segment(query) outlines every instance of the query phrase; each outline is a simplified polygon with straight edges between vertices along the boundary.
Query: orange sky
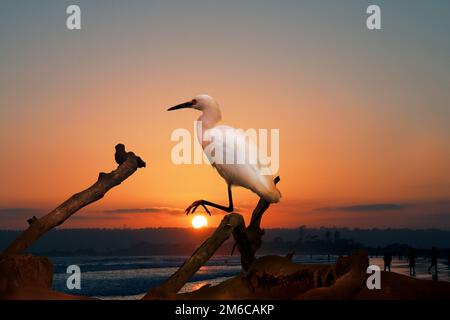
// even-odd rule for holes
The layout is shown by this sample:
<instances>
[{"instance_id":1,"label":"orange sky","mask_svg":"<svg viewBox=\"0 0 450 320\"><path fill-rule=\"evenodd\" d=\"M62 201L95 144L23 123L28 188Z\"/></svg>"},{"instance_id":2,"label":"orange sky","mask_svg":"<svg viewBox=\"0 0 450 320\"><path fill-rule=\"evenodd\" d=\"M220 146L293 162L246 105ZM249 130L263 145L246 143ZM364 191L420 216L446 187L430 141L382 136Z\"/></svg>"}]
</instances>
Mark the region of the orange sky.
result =
<instances>
[{"instance_id":1,"label":"orange sky","mask_svg":"<svg viewBox=\"0 0 450 320\"><path fill-rule=\"evenodd\" d=\"M180 211L198 198L226 204L226 184L213 169L206 165L176 166L170 161L170 133L177 128L191 128L199 113L190 109L168 114L167 107L187 100L200 93L209 93L222 107L223 123L239 128L280 128L280 190L283 196L281 203L273 206L264 221L265 227L296 227L302 224L371 227L401 226L450 228L450 134L448 40L438 52L427 49L437 40L429 37L433 27L421 29L414 39L407 37L402 25L391 21L390 32L369 33L352 17L361 7L352 7L323 26L307 16L321 12L313 5L303 10L281 6L269 20L269 8L242 9L231 26L218 8L203 6L182 15L183 8L160 5L158 14L141 4L123 8L100 8L86 3L85 8L92 18L80 32L71 33L59 27L56 8L50 6L33 12L35 19L4 19L0 39L6 46L0 60L0 143L1 147L0 228L24 228L28 216L44 213L94 182L99 172L114 169L113 152L115 143L123 143L147 162L147 168L140 170L100 201L83 210L78 217L67 222L64 227L129 227L190 226L190 220ZM258 199L249 190L234 189L235 206L247 216ZM195 15L209 13L208 21L215 21L213 30L203 27ZM168 27L163 16L168 12L179 19ZM210 226L217 224L223 214L216 212L210 220ZM379 204L400 204L402 208L387 209ZM136 213L127 210L117 213L117 209L152 209ZM29 15L29 11L17 9L12 15ZM401 14L400 8L393 6L394 13ZM348 208L357 205L369 205L358 209ZM222 8L233 13L233 6ZM316 210L326 207L334 210Z\"/></svg>"}]
</instances>

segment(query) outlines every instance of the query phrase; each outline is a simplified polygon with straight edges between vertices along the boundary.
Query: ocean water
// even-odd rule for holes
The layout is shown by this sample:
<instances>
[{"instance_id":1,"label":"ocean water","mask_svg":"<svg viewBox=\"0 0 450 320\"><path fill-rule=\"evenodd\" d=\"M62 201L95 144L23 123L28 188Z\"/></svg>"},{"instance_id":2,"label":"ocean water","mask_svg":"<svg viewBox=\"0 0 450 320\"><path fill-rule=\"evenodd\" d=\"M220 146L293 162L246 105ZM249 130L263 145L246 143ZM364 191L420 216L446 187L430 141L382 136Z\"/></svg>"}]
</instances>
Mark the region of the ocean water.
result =
<instances>
[{"instance_id":1,"label":"ocean water","mask_svg":"<svg viewBox=\"0 0 450 320\"><path fill-rule=\"evenodd\" d=\"M53 288L58 291L72 294L89 296L104 299L141 299L149 289L162 283L180 267L187 257L183 256L123 256L93 257L87 256L85 257L50 257L55 266L54 273ZM236 256L214 256L198 271L182 289L181 292L188 292L199 288L206 284L214 285L239 274L241 270L240 257ZM336 256L331 256L329 260L326 255L295 255L292 260L297 263L315 264L320 263L335 263ZM66 282L69 276L66 269L71 265L77 265L81 271L81 289L68 290ZM418 259L416 270L418 279L431 279L431 275L427 273L428 260ZM409 275L408 264L406 260L393 259L392 271ZM449 266L442 261L439 265L439 280L449 281L450 277ZM370 263L379 265L382 269L383 263L382 258L372 258Z\"/></svg>"},{"instance_id":2,"label":"ocean water","mask_svg":"<svg viewBox=\"0 0 450 320\"><path fill-rule=\"evenodd\" d=\"M67 293L90 296L105 299L140 299L149 289L162 283L180 267L187 257L172 256L168 257L160 256L135 256L117 257L54 257L50 258L54 264L54 275L53 286L55 290ZM238 274L241 270L239 257L232 257L219 256L213 258L194 275L181 291L190 291L198 288L207 283L215 284ZM66 269L71 265L77 265L81 272L81 289L68 290L66 283L69 276Z\"/></svg>"}]
</instances>

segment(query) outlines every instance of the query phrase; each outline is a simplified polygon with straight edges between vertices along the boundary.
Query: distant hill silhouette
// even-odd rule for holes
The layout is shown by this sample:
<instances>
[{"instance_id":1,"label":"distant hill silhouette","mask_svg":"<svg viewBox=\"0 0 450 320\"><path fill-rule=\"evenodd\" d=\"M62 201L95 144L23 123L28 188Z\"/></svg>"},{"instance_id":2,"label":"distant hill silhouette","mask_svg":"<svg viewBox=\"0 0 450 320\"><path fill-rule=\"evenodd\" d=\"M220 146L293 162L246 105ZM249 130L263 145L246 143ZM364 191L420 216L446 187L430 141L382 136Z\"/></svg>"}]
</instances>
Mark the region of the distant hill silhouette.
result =
<instances>
[{"instance_id":1,"label":"distant hill silhouette","mask_svg":"<svg viewBox=\"0 0 450 320\"><path fill-rule=\"evenodd\" d=\"M32 247L29 252L56 256L61 255L190 255L214 230L210 228L198 230L183 228L150 228L146 229L63 229L50 231ZM440 248L450 248L450 231L433 229L422 230L400 229L359 229L337 228L309 228L304 226L294 229L266 229L260 254L276 253L283 254L294 250L297 254L345 254L354 249L363 248L368 249L370 254L381 254L385 249L395 253L402 252L406 255L409 245L417 249L427 250L433 246ZM21 231L14 231L0 230L0 249L5 248ZM230 254L232 246L232 241L228 241L218 253Z\"/></svg>"}]
</instances>

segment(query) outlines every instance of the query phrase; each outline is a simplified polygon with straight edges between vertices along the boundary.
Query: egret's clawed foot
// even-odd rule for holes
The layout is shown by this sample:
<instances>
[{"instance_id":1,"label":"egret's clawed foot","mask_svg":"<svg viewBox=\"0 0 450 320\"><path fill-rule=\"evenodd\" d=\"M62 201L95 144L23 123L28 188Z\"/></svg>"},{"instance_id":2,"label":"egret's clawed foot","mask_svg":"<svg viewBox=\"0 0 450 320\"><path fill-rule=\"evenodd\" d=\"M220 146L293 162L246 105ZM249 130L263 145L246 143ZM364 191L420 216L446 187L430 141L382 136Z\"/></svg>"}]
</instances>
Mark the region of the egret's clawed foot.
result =
<instances>
[{"instance_id":1,"label":"egret's clawed foot","mask_svg":"<svg viewBox=\"0 0 450 320\"><path fill-rule=\"evenodd\" d=\"M186 215L188 215L191 213L193 214L199 206L202 206L209 215L211 216L211 214L208 208L206 207L205 202L204 200L198 200L194 202L185 210Z\"/></svg>"}]
</instances>

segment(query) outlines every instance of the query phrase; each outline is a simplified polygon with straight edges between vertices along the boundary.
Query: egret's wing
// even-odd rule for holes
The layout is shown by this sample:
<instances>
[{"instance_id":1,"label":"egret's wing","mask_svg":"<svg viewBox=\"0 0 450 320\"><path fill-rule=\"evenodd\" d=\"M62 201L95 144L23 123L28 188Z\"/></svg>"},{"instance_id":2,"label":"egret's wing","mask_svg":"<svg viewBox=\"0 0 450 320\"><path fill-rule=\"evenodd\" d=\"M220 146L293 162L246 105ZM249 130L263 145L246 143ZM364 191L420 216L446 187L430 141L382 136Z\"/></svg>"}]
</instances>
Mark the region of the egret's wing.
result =
<instances>
[{"instance_id":1,"label":"egret's wing","mask_svg":"<svg viewBox=\"0 0 450 320\"><path fill-rule=\"evenodd\" d=\"M257 146L253 137L242 130L238 130L228 126L221 125L208 130L204 133L207 140L203 142L204 151L210 162L217 170L222 177L230 184L241 186L250 189L262 197L271 202L278 202L280 195L273 182L273 178L268 167L264 167L264 173L260 161Z\"/></svg>"},{"instance_id":2,"label":"egret's wing","mask_svg":"<svg viewBox=\"0 0 450 320\"><path fill-rule=\"evenodd\" d=\"M260 168L257 145L252 137L242 130L231 128L233 127L222 125L206 130L205 132L202 144L205 153L212 165L213 164L250 164L254 165L258 168Z\"/></svg>"}]
</instances>

